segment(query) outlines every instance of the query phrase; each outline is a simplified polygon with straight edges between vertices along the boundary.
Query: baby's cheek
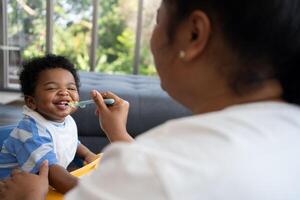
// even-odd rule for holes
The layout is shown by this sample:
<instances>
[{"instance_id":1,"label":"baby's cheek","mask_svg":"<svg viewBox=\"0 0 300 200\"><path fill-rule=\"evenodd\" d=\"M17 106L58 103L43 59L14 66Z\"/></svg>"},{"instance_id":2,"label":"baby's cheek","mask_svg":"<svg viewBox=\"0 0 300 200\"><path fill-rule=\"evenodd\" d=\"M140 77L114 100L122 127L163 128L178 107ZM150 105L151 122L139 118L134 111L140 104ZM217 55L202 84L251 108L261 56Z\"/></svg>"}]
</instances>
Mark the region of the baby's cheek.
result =
<instances>
[{"instance_id":1,"label":"baby's cheek","mask_svg":"<svg viewBox=\"0 0 300 200\"><path fill-rule=\"evenodd\" d=\"M76 93L72 95L72 100L75 101L79 101L79 95L80 94Z\"/></svg>"}]
</instances>

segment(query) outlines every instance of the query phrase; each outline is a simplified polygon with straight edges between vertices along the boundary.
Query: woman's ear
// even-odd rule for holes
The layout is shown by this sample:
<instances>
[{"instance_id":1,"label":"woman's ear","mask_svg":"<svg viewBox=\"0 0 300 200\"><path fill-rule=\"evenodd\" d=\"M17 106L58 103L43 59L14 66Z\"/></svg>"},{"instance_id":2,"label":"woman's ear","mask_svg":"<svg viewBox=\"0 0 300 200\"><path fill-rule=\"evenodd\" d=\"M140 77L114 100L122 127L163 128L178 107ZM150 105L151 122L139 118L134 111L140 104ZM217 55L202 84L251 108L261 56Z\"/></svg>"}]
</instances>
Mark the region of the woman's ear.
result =
<instances>
[{"instance_id":1,"label":"woman's ear","mask_svg":"<svg viewBox=\"0 0 300 200\"><path fill-rule=\"evenodd\" d=\"M198 56L202 54L207 46L211 33L211 22L208 16L203 12L198 10L199 11L194 11L189 17L187 25L190 37L190 41L189 41L187 46L183 50L185 53L183 60L188 61L193 59Z\"/></svg>"},{"instance_id":2,"label":"woman's ear","mask_svg":"<svg viewBox=\"0 0 300 200\"><path fill-rule=\"evenodd\" d=\"M36 103L34 97L26 95L25 96L25 105L29 107L30 109L35 110L36 108Z\"/></svg>"}]
</instances>

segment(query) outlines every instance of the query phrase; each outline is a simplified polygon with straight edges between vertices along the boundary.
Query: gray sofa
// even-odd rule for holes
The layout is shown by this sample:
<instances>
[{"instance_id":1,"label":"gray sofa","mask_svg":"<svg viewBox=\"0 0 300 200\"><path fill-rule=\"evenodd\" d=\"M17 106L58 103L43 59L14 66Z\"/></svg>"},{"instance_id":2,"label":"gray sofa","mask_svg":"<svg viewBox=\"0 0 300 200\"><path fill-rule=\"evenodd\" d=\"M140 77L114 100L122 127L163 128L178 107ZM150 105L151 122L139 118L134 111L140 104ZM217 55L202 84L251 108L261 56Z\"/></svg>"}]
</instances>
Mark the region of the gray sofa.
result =
<instances>
[{"instance_id":1,"label":"gray sofa","mask_svg":"<svg viewBox=\"0 0 300 200\"><path fill-rule=\"evenodd\" d=\"M90 99L90 92L92 89L96 89L100 91L112 91L122 98L126 100L130 103L130 107L127 126L128 132L132 134L134 137L170 119L186 116L192 114L188 110L170 98L160 87L159 79L155 77L150 77L138 75L111 75L98 73L80 72L81 87L80 88L80 96L81 100L85 100ZM103 147L109 143L103 132L100 128L98 120L94 113L95 109L95 105L90 105L83 109L78 109L73 115L78 127L78 132L80 141L93 151L97 153L100 152ZM21 108L0 105L0 125L17 123L21 116Z\"/></svg>"}]
</instances>

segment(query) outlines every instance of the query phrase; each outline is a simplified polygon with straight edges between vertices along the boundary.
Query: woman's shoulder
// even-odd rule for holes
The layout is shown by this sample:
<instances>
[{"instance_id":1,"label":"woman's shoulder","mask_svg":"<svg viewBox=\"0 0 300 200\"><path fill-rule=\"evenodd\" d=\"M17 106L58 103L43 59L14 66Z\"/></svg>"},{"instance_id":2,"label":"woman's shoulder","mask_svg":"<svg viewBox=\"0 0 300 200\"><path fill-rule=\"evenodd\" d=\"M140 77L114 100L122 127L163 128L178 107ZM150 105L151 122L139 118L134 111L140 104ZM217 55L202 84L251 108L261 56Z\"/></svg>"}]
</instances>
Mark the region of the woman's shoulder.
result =
<instances>
[{"instance_id":1,"label":"woman's shoulder","mask_svg":"<svg viewBox=\"0 0 300 200\"><path fill-rule=\"evenodd\" d=\"M255 103L236 105L219 111L171 120L153 129L152 129L138 137L138 140L149 142L150 141L160 141L167 142L175 139L178 144L180 140L192 143L209 140L210 141L229 141L244 140L260 137L266 137L266 138L275 136L278 138L293 136L294 138L296 132L300 132L300 107L291 104L279 102L260 102ZM287 130L283 133L281 130Z\"/></svg>"},{"instance_id":2,"label":"woman's shoulder","mask_svg":"<svg viewBox=\"0 0 300 200\"><path fill-rule=\"evenodd\" d=\"M266 102L260 102L240 104L231 106L226 108L222 110L196 115L186 117L168 121L164 126L178 126L180 127L185 124L190 125L194 123L200 126L204 125L205 126L220 126L220 124L216 124L216 122L230 122L234 124L238 124L240 120L249 121L255 121L259 124L265 121L273 121L284 118L292 120L293 119L298 119L300 123L300 117L299 119L300 112L300 106L283 102L273 102L270 101Z\"/></svg>"}]
</instances>

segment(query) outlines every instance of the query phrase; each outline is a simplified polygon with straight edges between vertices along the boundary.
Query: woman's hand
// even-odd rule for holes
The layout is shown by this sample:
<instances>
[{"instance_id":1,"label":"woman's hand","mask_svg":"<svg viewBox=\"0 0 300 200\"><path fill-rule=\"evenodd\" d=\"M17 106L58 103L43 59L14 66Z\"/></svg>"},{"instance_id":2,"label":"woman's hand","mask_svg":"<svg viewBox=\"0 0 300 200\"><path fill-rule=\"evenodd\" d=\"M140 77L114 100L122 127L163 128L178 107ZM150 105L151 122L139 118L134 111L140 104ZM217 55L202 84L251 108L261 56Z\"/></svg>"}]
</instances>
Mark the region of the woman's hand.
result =
<instances>
[{"instance_id":1,"label":"woman's hand","mask_svg":"<svg viewBox=\"0 0 300 200\"><path fill-rule=\"evenodd\" d=\"M91 96L94 100L97 106L97 110L96 112L99 118L99 122L101 127L111 142L118 141L126 141L130 142L134 140L133 139L128 133L126 128L128 112L129 110L129 103L110 92L106 92L101 94L95 90L91 91ZM111 98L115 100L115 102L112 106L108 106L104 103L103 98Z\"/></svg>"},{"instance_id":2,"label":"woman's hand","mask_svg":"<svg viewBox=\"0 0 300 200\"><path fill-rule=\"evenodd\" d=\"M32 174L25 172L16 171L12 172L11 178L9 178L1 182L0 183L0 199L5 200L41 200L45 199L46 193L47 195L49 185L48 182L48 162L44 161L40 167L40 170L39 175Z\"/></svg>"}]
</instances>

